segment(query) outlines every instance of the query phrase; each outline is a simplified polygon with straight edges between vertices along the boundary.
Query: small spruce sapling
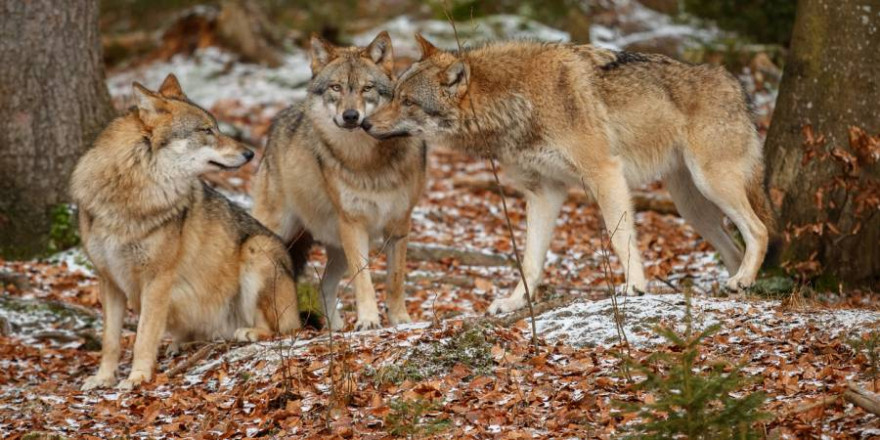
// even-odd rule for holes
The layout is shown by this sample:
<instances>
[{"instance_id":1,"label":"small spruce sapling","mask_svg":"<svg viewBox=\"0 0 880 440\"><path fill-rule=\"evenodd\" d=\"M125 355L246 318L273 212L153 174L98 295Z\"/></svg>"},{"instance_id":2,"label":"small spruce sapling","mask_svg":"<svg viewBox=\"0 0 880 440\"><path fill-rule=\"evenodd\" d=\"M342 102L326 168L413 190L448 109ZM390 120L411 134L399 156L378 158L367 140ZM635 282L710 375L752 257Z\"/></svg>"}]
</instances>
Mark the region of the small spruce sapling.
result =
<instances>
[{"instance_id":1,"label":"small spruce sapling","mask_svg":"<svg viewBox=\"0 0 880 440\"><path fill-rule=\"evenodd\" d=\"M625 410L636 412L640 421L629 427L630 438L649 439L668 439L685 437L691 439L749 439L761 437L753 426L769 416L759 410L765 399L764 393L755 392L740 398L734 397L730 394L747 386L750 380L742 374L743 363L733 365L724 361L716 361L706 367L698 366L701 345L720 330L720 324L711 325L700 331L694 328L690 292L686 289L685 329L683 333L664 325L655 327L655 332L666 340L671 347L669 351L657 351L640 362L629 356L623 356L624 363L635 376L645 376L644 380L635 385L636 389L654 395L653 403L620 403Z\"/></svg>"}]
</instances>

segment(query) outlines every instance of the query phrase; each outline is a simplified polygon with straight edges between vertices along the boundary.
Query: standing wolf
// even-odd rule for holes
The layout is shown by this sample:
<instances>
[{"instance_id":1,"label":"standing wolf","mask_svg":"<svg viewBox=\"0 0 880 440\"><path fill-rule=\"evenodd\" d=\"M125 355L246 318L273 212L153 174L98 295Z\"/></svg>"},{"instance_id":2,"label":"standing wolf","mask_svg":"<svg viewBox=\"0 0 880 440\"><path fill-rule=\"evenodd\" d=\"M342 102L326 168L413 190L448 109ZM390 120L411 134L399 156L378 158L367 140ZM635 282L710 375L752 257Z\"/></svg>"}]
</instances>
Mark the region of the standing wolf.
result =
<instances>
[{"instance_id":1,"label":"standing wolf","mask_svg":"<svg viewBox=\"0 0 880 440\"><path fill-rule=\"evenodd\" d=\"M174 76L169 75L156 94L134 83L137 108L113 121L100 135L93 148L82 157L74 171L71 186L73 197L79 208L80 233L85 251L98 271L104 317L102 360L97 374L84 381L83 390L113 385L120 354L120 336L127 303L140 315L130 376L118 386L127 390L151 378L160 341L167 327L173 337L172 349L182 342L197 339L232 338L251 341L273 332L287 333L300 327L296 294L290 259L281 240L254 219L197 179L205 172L240 167L253 158L253 152L218 131L216 119L187 99Z\"/></svg>"},{"instance_id":2,"label":"standing wolf","mask_svg":"<svg viewBox=\"0 0 880 440\"><path fill-rule=\"evenodd\" d=\"M390 37L384 31L367 47L338 48L313 35L310 52L313 77L305 104L282 111L270 131L266 153L255 180L254 216L287 241L295 240L306 231L326 246L328 260L321 287L325 312L331 329L342 329L343 322L336 308L337 286L347 270L352 271L357 305L357 320L355 328L359 330L379 327L380 319L374 290L367 266L371 240L383 237L387 240L389 322L393 325L411 321L405 306L403 281L405 269L407 238L410 228L410 215L423 190L425 179L425 147L422 141L411 138L378 141L359 128L363 120L391 99L393 88L393 55Z\"/></svg>"},{"instance_id":3,"label":"standing wolf","mask_svg":"<svg viewBox=\"0 0 880 440\"><path fill-rule=\"evenodd\" d=\"M663 56L610 51L582 45L517 42L495 43L461 53L441 51L417 34L423 56L398 80L393 101L363 122L364 129L380 140L414 135L477 155L497 158L526 191L528 227L523 268L530 292L534 294L542 277L545 256L568 185L587 185L595 196L611 235L612 246L624 267L629 289L644 290L646 283L633 229L633 210L628 186L662 175L681 214L718 250L731 275L726 286L733 290L752 285L765 255L772 218L762 183L763 169L761 148L740 84L720 67L686 65ZM493 313L512 311L525 305L524 288L521 282L509 298L495 300L488 310ZM747 243L744 254L722 226L725 214L734 222Z\"/></svg>"}]
</instances>

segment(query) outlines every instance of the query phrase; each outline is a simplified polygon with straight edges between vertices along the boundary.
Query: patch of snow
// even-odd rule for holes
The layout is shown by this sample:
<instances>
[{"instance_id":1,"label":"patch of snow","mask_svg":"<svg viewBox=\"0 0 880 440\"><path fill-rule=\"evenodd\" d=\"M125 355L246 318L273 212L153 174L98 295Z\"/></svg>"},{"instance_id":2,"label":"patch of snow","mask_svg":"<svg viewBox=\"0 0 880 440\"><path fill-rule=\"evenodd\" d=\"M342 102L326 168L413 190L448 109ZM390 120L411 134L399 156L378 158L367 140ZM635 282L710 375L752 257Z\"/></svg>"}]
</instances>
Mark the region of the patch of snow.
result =
<instances>
[{"instance_id":1,"label":"patch of snow","mask_svg":"<svg viewBox=\"0 0 880 440\"><path fill-rule=\"evenodd\" d=\"M94 268L89 261L88 257L86 256L81 247L76 247L54 254L48 258L48 262L55 264L65 264L71 272L79 272L87 276L92 277L96 276Z\"/></svg>"},{"instance_id":2,"label":"patch of snow","mask_svg":"<svg viewBox=\"0 0 880 440\"><path fill-rule=\"evenodd\" d=\"M306 87L311 77L310 65L306 52L298 48L284 55L281 66L274 68L253 64L238 62L233 54L215 47L209 47L197 50L192 56L176 55L166 62L157 62L113 74L106 80L112 97L126 98L131 96L132 82L137 81L151 89L157 89L168 73L174 73L178 78L184 91L192 101L209 109L220 100L237 100L247 107L270 103L291 103L304 99L306 95Z\"/></svg>"},{"instance_id":3,"label":"patch of snow","mask_svg":"<svg viewBox=\"0 0 880 440\"><path fill-rule=\"evenodd\" d=\"M647 41L665 38L672 38L681 40L685 45L698 45L716 41L725 34L713 26L709 26L699 23L678 23L670 16L646 7L634 0L620 0L612 3L618 22L613 26L598 24L591 25L590 30L591 42L597 46L617 50L622 50L631 45Z\"/></svg>"},{"instance_id":4,"label":"patch of snow","mask_svg":"<svg viewBox=\"0 0 880 440\"><path fill-rule=\"evenodd\" d=\"M567 42L571 39L569 34L521 16L499 14L476 19L472 21L457 22L456 27L463 46L469 46L480 42L507 39L522 39L555 42ZM406 16L400 16L353 37L354 44L364 46L370 43L380 31L386 30L392 38L395 54L417 58L420 54L414 35L419 32L438 47L445 49L458 49L451 24L445 20L415 20Z\"/></svg>"},{"instance_id":5,"label":"patch of snow","mask_svg":"<svg viewBox=\"0 0 880 440\"><path fill-rule=\"evenodd\" d=\"M813 326L834 336L853 331L880 320L880 312L865 310L827 310L808 312L778 311L779 301L757 301L749 302L736 300L694 297L691 302L695 328L704 328L720 322L723 331L731 329L725 324L732 323L734 317L743 318L750 326L740 328L750 334L755 329L762 333L773 330L790 330ZM537 332L549 341L564 340L573 346L610 346L619 342L612 298L595 301L579 301L536 317ZM653 346L664 342L663 338L653 333L652 328L661 322L676 325L678 330L684 330L685 302L682 294L666 295L647 295L639 297L618 297L618 308L624 317L624 327L627 340L632 345L642 347Z\"/></svg>"}]
</instances>

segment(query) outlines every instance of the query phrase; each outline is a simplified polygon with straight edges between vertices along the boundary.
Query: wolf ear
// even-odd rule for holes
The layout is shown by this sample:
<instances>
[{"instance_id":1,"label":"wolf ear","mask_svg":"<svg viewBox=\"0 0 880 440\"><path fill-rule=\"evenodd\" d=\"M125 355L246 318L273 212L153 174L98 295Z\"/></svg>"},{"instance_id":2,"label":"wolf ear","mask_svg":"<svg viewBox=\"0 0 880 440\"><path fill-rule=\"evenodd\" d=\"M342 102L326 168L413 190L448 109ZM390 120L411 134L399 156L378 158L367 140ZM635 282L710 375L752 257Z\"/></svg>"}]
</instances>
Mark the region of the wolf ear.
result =
<instances>
[{"instance_id":1,"label":"wolf ear","mask_svg":"<svg viewBox=\"0 0 880 440\"><path fill-rule=\"evenodd\" d=\"M393 51L391 39L387 31L381 31L375 38L366 48L363 53L367 55L372 61L381 67L384 71L390 75L393 70Z\"/></svg>"},{"instance_id":2,"label":"wolf ear","mask_svg":"<svg viewBox=\"0 0 880 440\"><path fill-rule=\"evenodd\" d=\"M186 99L186 96L183 91L178 80L174 74L170 73L165 79L159 89L159 94L167 98Z\"/></svg>"},{"instance_id":3,"label":"wolf ear","mask_svg":"<svg viewBox=\"0 0 880 440\"><path fill-rule=\"evenodd\" d=\"M153 123L160 113L165 113L164 100L161 96L154 93L147 89L138 82L133 82L133 93L138 111L138 116L148 127L152 127Z\"/></svg>"},{"instance_id":4,"label":"wolf ear","mask_svg":"<svg viewBox=\"0 0 880 440\"><path fill-rule=\"evenodd\" d=\"M462 60L457 60L448 67L446 69L441 75L441 83L447 90L451 94L459 97L465 93L468 87L470 79L470 69L468 64Z\"/></svg>"},{"instance_id":5,"label":"wolf ear","mask_svg":"<svg viewBox=\"0 0 880 440\"><path fill-rule=\"evenodd\" d=\"M313 32L310 38L310 48L309 52L311 61L311 68L313 75L317 74L323 67L336 57L335 48L334 46Z\"/></svg>"},{"instance_id":6,"label":"wolf ear","mask_svg":"<svg viewBox=\"0 0 880 440\"><path fill-rule=\"evenodd\" d=\"M420 48L421 54L420 61L428 58L438 51L438 50L433 44L423 37L420 33L416 33L415 38Z\"/></svg>"}]
</instances>

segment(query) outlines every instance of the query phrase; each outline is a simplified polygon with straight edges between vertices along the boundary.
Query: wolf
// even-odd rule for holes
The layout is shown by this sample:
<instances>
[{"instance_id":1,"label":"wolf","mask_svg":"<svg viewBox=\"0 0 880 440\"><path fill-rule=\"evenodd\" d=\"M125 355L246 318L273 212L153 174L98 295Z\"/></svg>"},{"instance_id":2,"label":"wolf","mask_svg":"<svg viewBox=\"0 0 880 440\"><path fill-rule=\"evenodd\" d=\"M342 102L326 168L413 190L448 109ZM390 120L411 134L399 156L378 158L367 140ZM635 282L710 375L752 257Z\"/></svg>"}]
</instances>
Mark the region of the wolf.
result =
<instances>
[{"instance_id":1,"label":"wolf","mask_svg":"<svg viewBox=\"0 0 880 440\"><path fill-rule=\"evenodd\" d=\"M404 288L406 253L411 213L422 193L425 185L426 149L425 143L414 138L377 140L366 134L360 126L364 119L391 100L394 81L392 44L387 32L381 32L367 47L337 47L316 36L311 37L310 53L312 77L305 102L282 111L272 124L266 150L253 184L254 216L288 243L306 234L325 245L328 261L321 282L322 302L330 329L342 329L344 324L336 307L338 284L347 271L351 272L356 297L357 313L356 330L376 328L381 324L374 288L368 269L370 245L383 238L383 248L387 249L388 283L388 319L394 325L412 321L405 307Z\"/></svg>"},{"instance_id":2,"label":"wolf","mask_svg":"<svg viewBox=\"0 0 880 440\"><path fill-rule=\"evenodd\" d=\"M288 333L300 327L296 292L289 255L281 240L252 217L199 180L203 173L240 167L253 158L254 152L220 132L213 116L187 99L174 75L167 76L157 94L134 82L135 108L110 123L79 161L72 175L71 192L79 210L79 230L85 252L97 270L104 317L102 356L98 372L83 383L82 390L113 386L120 355L120 338L127 302L139 315L131 374L117 386L129 390L151 379L161 338L167 329L172 335L172 352L181 342L219 338L251 341L275 333Z\"/></svg>"},{"instance_id":3,"label":"wolf","mask_svg":"<svg viewBox=\"0 0 880 440\"><path fill-rule=\"evenodd\" d=\"M736 79L720 67L685 64L661 55L621 52L584 45L525 42L498 42L460 51L443 51L417 34L422 57L399 77L392 101L362 122L367 132L380 140L415 137L500 161L516 183L526 191L527 229L523 269L529 292L534 295L543 276L543 263L568 185L588 186L594 195L611 236L611 244L625 270L627 291L645 291L646 282L634 232L630 185L662 176L682 216L718 250L730 275L725 287L735 290L751 287L765 255L773 219L763 184L762 147L752 121L743 89ZM509 297L497 299L489 306L489 313L506 313L526 305L525 286L521 281ZM722 226L724 215L731 219L745 240L744 252Z\"/></svg>"}]
</instances>

